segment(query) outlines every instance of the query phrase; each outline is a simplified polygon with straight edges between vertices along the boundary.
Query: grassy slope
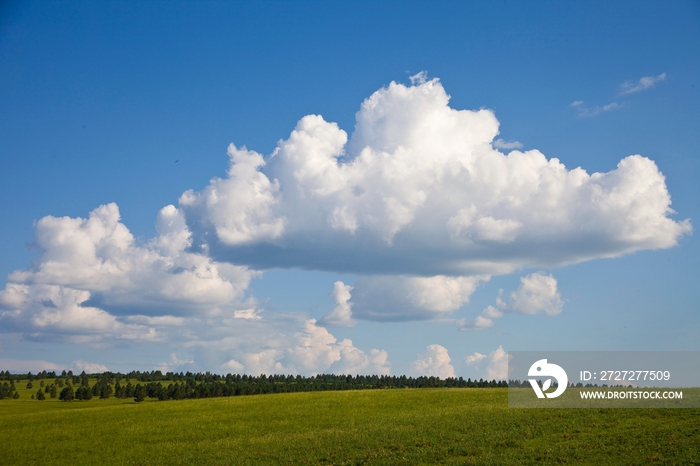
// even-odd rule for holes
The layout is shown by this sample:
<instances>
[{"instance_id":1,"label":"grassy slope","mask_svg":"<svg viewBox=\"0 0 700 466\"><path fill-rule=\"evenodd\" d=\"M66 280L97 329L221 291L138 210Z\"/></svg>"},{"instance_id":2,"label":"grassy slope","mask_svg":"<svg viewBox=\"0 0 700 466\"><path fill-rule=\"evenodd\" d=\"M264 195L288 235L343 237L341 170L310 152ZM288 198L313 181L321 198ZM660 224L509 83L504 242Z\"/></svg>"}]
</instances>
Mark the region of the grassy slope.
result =
<instances>
[{"instance_id":1,"label":"grassy slope","mask_svg":"<svg viewBox=\"0 0 700 466\"><path fill-rule=\"evenodd\" d=\"M2 458L4 464L98 464L104 462L115 464L412 464L431 463L460 464L683 464L700 464L700 409L657 410L591 409L508 409L506 389L422 389L303 393L143 403L115 399L65 403L47 399L43 402L28 399L24 392L21 399L0 401L0 430L3 434Z\"/></svg>"}]
</instances>

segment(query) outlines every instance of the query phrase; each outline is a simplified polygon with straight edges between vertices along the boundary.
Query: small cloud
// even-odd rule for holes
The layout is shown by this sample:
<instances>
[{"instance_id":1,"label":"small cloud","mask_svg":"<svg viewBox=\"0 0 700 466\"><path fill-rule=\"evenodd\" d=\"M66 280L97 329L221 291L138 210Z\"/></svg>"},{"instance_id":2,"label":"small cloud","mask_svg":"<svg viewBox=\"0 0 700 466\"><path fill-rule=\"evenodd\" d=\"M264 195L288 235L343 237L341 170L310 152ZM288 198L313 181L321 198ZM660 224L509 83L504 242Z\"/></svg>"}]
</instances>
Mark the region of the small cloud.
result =
<instances>
[{"instance_id":1,"label":"small cloud","mask_svg":"<svg viewBox=\"0 0 700 466\"><path fill-rule=\"evenodd\" d=\"M563 304L560 293L557 287L557 280L551 275L544 275L540 273L534 273L520 279L521 284L517 290L511 293L511 302L508 306L508 309L522 314L530 315L534 315L541 312L551 316L559 314L562 310Z\"/></svg>"},{"instance_id":2,"label":"small cloud","mask_svg":"<svg viewBox=\"0 0 700 466\"><path fill-rule=\"evenodd\" d=\"M334 309L319 321L319 325L325 326L346 327L351 327L355 326L357 322L353 319L352 312L352 304L349 302L351 298L351 291L353 287L346 285L341 281L336 281L334 284L334 289L331 295L334 298L336 305Z\"/></svg>"},{"instance_id":3,"label":"small cloud","mask_svg":"<svg viewBox=\"0 0 700 466\"><path fill-rule=\"evenodd\" d=\"M419 359L415 360L411 365L411 370L414 375L421 376L435 376L443 379L453 377L455 377L454 367L450 364L451 358L449 357L447 349L438 344L434 344L428 346L423 354L419 354Z\"/></svg>"},{"instance_id":4,"label":"small cloud","mask_svg":"<svg viewBox=\"0 0 700 466\"><path fill-rule=\"evenodd\" d=\"M244 365L234 359L232 359L222 365L222 368L232 371L234 373L242 373L244 368Z\"/></svg>"},{"instance_id":5,"label":"small cloud","mask_svg":"<svg viewBox=\"0 0 700 466\"><path fill-rule=\"evenodd\" d=\"M258 310L254 308L249 309L234 311L234 318L240 319L257 320L261 320L262 316L258 312Z\"/></svg>"},{"instance_id":6,"label":"small cloud","mask_svg":"<svg viewBox=\"0 0 700 466\"><path fill-rule=\"evenodd\" d=\"M153 326L181 326L185 323L185 319L181 317L177 317L168 315L164 316L154 316L154 317L142 315L136 315L132 316L127 316L124 320L127 322L135 324Z\"/></svg>"},{"instance_id":7,"label":"small cloud","mask_svg":"<svg viewBox=\"0 0 700 466\"><path fill-rule=\"evenodd\" d=\"M465 360L466 365L469 366L475 365L482 361L486 356L485 354L477 353L479 352L474 352L473 354L466 357Z\"/></svg>"},{"instance_id":8,"label":"small cloud","mask_svg":"<svg viewBox=\"0 0 700 466\"><path fill-rule=\"evenodd\" d=\"M506 379L508 375L508 355L500 345L497 349L490 353L488 357L489 363L487 369L487 380L499 380Z\"/></svg>"},{"instance_id":9,"label":"small cloud","mask_svg":"<svg viewBox=\"0 0 700 466\"><path fill-rule=\"evenodd\" d=\"M425 71L420 71L420 72L414 75L409 77L410 81L413 86L420 85L421 85L427 82L427 72Z\"/></svg>"},{"instance_id":10,"label":"small cloud","mask_svg":"<svg viewBox=\"0 0 700 466\"><path fill-rule=\"evenodd\" d=\"M71 368L74 372L78 373L83 371L90 374L107 372L109 370L105 365L77 360L71 364Z\"/></svg>"},{"instance_id":11,"label":"small cloud","mask_svg":"<svg viewBox=\"0 0 700 466\"><path fill-rule=\"evenodd\" d=\"M195 362L190 359L179 359L175 353L171 353L171 363L163 362L155 368L163 373L171 372L173 369L178 368L187 364L192 364Z\"/></svg>"},{"instance_id":12,"label":"small cloud","mask_svg":"<svg viewBox=\"0 0 700 466\"><path fill-rule=\"evenodd\" d=\"M494 148L501 149L519 149L523 147L523 144L518 141L507 142L500 138L496 140L493 143Z\"/></svg>"},{"instance_id":13,"label":"small cloud","mask_svg":"<svg viewBox=\"0 0 700 466\"><path fill-rule=\"evenodd\" d=\"M540 313L544 313L551 316L559 314L562 310L563 304L556 280L552 275L545 275L541 273L534 273L520 278L520 285L517 290L510 293L510 299L507 303L499 296L496 301L498 308L490 305L485 308L472 322L462 318L458 323L461 330L484 329L494 326L494 319L502 318L505 312L515 312L527 315L534 315Z\"/></svg>"},{"instance_id":14,"label":"small cloud","mask_svg":"<svg viewBox=\"0 0 700 466\"><path fill-rule=\"evenodd\" d=\"M583 107L583 101L574 101L570 106L576 109L580 117L592 117L600 115L602 113L618 109L623 107L623 104L616 102L612 102L608 104L602 106L588 107Z\"/></svg>"},{"instance_id":15,"label":"small cloud","mask_svg":"<svg viewBox=\"0 0 700 466\"><path fill-rule=\"evenodd\" d=\"M487 355L481 353L475 352L465 358L465 365L474 369L478 377L485 375L486 380L501 380L507 378L508 370L508 362L509 358L507 352L506 354L501 344L499 347ZM486 361L486 368L482 370L478 368L482 361Z\"/></svg>"},{"instance_id":16,"label":"small cloud","mask_svg":"<svg viewBox=\"0 0 700 466\"><path fill-rule=\"evenodd\" d=\"M605 105L602 107L602 111L604 112L616 109L621 107L621 103L620 105L618 102L612 102L612 103Z\"/></svg>"},{"instance_id":17,"label":"small cloud","mask_svg":"<svg viewBox=\"0 0 700 466\"><path fill-rule=\"evenodd\" d=\"M628 94L639 92L648 89L652 87L657 83L666 80L666 74L665 72L657 76L646 76L641 78L636 82L630 81L626 82L621 85L621 95Z\"/></svg>"},{"instance_id":18,"label":"small cloud","mask_svg":"<svg viewBox=\"0 0 700 466\"><path fill-rule=\"evenodd\" d=\"M493 319L502 317L502 313L492 306L488 306L487 308L483 310L481 314L476 317L473 321L469 321L465 319L459 321L460 326L460 330L481 329L491 328L494 324Z\"/></svg>"}]
</instances>

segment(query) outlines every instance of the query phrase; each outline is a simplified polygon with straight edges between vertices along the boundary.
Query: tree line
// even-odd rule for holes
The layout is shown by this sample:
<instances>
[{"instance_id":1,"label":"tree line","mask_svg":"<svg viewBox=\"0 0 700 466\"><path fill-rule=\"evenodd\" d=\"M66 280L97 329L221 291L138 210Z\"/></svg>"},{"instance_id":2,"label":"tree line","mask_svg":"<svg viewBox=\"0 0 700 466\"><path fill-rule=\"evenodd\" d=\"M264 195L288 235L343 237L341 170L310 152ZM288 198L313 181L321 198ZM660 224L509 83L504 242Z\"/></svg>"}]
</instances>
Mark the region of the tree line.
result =
<instances>
[{"instance_id":1,"label":"tree line","mask_svg":"<svg viewBox=\"0 0 700 466\"><path fill-rule=\"evenodd\" d=\"M172 400L264 394L317 391L407 388L471 388L508 387L505 381L492 381L457 378L442 378L429 376L416 377L379 375L345 375L323 374L307 377L299 375L264 375L255 376L235 374L220 375L209 373L181 373L155 371L145 372L133 371L125 374L108 372L89 375L83 372L79 375L64 371L59 376L54 372L41 372L35 375L30 372L26 374L11 374L7 371L0 371L0 381L7 380L0 388L9 387L4 391L0 391L0 398L17 395L14 383L19 380L28 380L26 389L34 389L35 383L39 385L37 392L31 397L40 400L58 397L61 401L89 400L94 397L105 399L113 396L117 398L132 398L139 403L147 398L162 400ZM90 385L90 379L96 380L94 384Z\"/></svg>"}]
</instances>

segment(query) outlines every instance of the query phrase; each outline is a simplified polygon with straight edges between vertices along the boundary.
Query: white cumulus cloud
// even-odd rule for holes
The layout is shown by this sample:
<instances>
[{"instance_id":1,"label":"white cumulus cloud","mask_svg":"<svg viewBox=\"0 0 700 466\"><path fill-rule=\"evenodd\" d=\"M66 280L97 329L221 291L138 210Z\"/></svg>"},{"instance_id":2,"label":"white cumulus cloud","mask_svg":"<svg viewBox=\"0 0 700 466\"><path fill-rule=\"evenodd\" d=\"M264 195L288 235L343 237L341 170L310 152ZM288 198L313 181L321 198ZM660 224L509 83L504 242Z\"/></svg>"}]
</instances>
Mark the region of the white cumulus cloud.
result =
<instances>
[{"instance_id":1,"label":"white cumulus cloud","mask_svg":"<svg viewBox=\"0 0 700 466\"><path fill-rule=\"evenodd\" d=\"M477 353L479 352L474 352L473 354L466 357L465 360L466 365L471 366L471 365L475 365L482 361L486 356L485 354Z\"/></svg>"},{"instance_id":2,"label":"white cumulus cloud","mask_svg":"<svg viewBox=\"0 0 700 466\"><path fill-rule=\"evenodd\" d=\"M489 381L494 380L500 380L507 379L508 371L508 356L501 344L497 349L493 350L488 355L477 352L475 352L465 358L465 364L478 374L475 378L484 378ZM485 363L485 368L481 365Z\"/></svg>"},{"instance_id":3,"label":"white cumulus cloud","mask_svg":"<svg viewBox=\"0 0 700 466\"><path fill-rule=\"evenodd\" d=\"M351 291L353 287L346 285L341 281L336 281L334 284L334 288L332 294L331 294L335 301L336 305L333 310L323 317L319 323L324 326L349 327L356 325L356 321L353 319L352 310L352 304L348 302L351 298Z\"/></svg>"},{"instance_id":4,"label":"white cumulus cloud","mask_svg":"<svg viewBox=\"0 0 700 466\"><path fill-rule=\"evenodd\" d=\"M553 316L562 312L564 302L558 289L557 281L553 276L537 272L520 278L520 285L516 290L510 293L510 299L506 301L498 297L496 303L497 307L489 305L472 321L463 318L458 321L462 330L473 329L483 329L492 327L495 319L502 318L505 312L517 312L522 314L531 315L542 313Z\"/></svg>"},{"instance_id":5,"label":"white cumulus cloud","mask_svg":"<svg viewBox=\"0 0 700 466\"><path fill-rule=\"evenodd\" d=\"M71 341L94 342L103 339L152 340L159 338L154 328L158 326L179 325L183 322L176 315L188 315L214 311L218 308L235 306L256 273L229 263L216 263L205 255L189 252L191 236L181 211L172 206L166 206L159 212L156 224L159 235L145 244L138 244L128 229L121 221L118 206L112 203L101 206L92 211L87 219L46 216L36 223L35 242L42 252L31 268L12 272L4 289L0 291L0 322L5 330L29 333L35 338L58 338L62 335Z\"/></svg>"},{"instance_id":6,"label":"white cumulus cloud","mask_svg":"<svg viewBox=\"0 0 700 466\"><path fill-rule=\"evenodd\" d=\"M222 365L222 368L226 369L229 373L242 373L244 369L245 366L241 363L235 360L236 359L231 359Z\"/></svg>"},{"instance_id":7,"label":"white cumulus cloud","mask_svg":"<svg viewBox=\"0 0 700 466\"><path fill-rule=\"evenodd\" d=\"M450 364L451 358L449 357L447 349L440 345L434 344L428 346L423 354L420 354L418 359L411 364L411 371L413 375L420 376L435 376L443 379L453 377L455 377L454 367Z\"/></svg>"},{"instance_id":8,"label":"white cumulus cloud","mask_svg":"<svg viewBox=\"0 0 700 466\"><path fill-rule=\"evenodd\" d=\"M481 281L527 267L548 268L648 249L670 248L693 229L689 220L676 221L664 177L652 160L637 154L625 157L610 172L588 173L583 167L570 168L536 150L519 151L516 143L497 139L500 124L491 110L455 110L441 82L420 72L409 86L393 82L372 94L360 105L352 135L318 115L306 115L268 157L232 143L228 149L230 164L225 177L212 179L206 188L183 192L178 207L168 205L159 211L156 222L157 236L140 242L121 221L116 203L99 206L85 218L47 216L36 222L35 241L40 253L31 267L11 273L0 295L0 331L22 334L27 338L97 344L136 341L181 342L182 348L197 352L187 364L195 367L199 358L211 359L213 366L256 372L318 373L323 371L385 373L389 371L388 355L382 349L361 350L346 339L339 341L321 325L350 326L358 319L385 321L440 319L467 303ZM357 274L352 288L339 281L334 286L335 308L318 323L305 316L275 315L263 311L253 297L245 296L251 280L270 268L292 268ZM563 306L553 277L535 274L525 277L508 301L486 309L471 325L486 328L504 312L558 314ZM417 367L437 367L441 374L453 374L446 349L433 344ZM613 110L613 103L599 111Z\"/></svg>"},{"instance_id":9,"label":"white cumulus cloud","mask_svg":"<svg viewBox=\"0 0 700 466\"><path fill-rule=\"evenodd\" d=\"M327 372L346 374L371 373L388 374L390 369L388 362L388 356L385 351L373 350L368 355L354 346L351 340L346 339L339 341L323 327L316 325L315 319L309 319L306 323L303 331L296 334L296 344L286 351L287 360L293 369L300 373L311 374Z\"/></svg>"},{"instance_id":10,"label":"white cumulus cloud","mask_svg":"<svg viewBox=\"0 0 700 466\"><path fill-rule=\"evenodd\" d=\"M488 364L486 374L488 380L500 380L507 379L508 375L508 356L501 345L495 350L488 354Z\"/></svg>"},{"instance_id":11,"label":"white cumulus cloud","mask_svg":"<svg viewBox=\"0 0 700 466\"><path fill-rule=\"evenodd\" d=\"M638 154L627 157L607 173L589 173L582 167L569 169L557 158L548 158L538 150L500 152L493 145L500 126L491 110L456 110L449 106L449 97L439 80L422 78L409 87L395 82L371 95L360 107L352 136L319 115L305 116L267 159L251 151L230 147L231 165L227 179L214 179L202 192L187 191L180 200L195 248L205 246L216 261L227 261L259 269L290 267L383 276L466 276L504 274L525 267L554 267L602 257L613 257L640 250L673 247L681 236L692 232L689 220L674 221L670 197L663 176L653 161ZM615 102L600 109L606 112L616 107ZM360 284L356 284L352 295L359 294Z\"/></svg>"},{"instance_id":12,"label":"white cumulus cloud","mask_svg":"<svg viewBox=\"0 0 700 466\"><path fill-rule=\"evenodd\" d=\"M548 315L557 315L562 311L563 305L560 294L558 290L556 279L551 275L546 275L539 273L534 273L527 276L521 277L519 288L511 293L511 302L505 306L507 309L524 314L533 315L542 312Z\"/></svg>"},{"instance_id":13,"label":"white cumulus cloud","mask_svg":"<svg viewBox=\"0 0 700 466\"><path fill-rule=\"evenodd\" d=\"M156 224L159 235L144 246L137 244L127 227L121 221L117 204L112 203L93 209L88 219L46 216L37 222L35 235L36 243L42 253L33 267L25 271L16 271L9 275L9 282L28 286L44 284L89 292L94 302L104 308L119 311L138 309L145 314L188 313L228 303L242 295L254 274L243 267L234 266L228 263L216 263L204 255L187 252L191 236L181 212L173 206L166 206L159 212ZM0 305L7 301L0 297Z\"/></svg>"}]
</instances>

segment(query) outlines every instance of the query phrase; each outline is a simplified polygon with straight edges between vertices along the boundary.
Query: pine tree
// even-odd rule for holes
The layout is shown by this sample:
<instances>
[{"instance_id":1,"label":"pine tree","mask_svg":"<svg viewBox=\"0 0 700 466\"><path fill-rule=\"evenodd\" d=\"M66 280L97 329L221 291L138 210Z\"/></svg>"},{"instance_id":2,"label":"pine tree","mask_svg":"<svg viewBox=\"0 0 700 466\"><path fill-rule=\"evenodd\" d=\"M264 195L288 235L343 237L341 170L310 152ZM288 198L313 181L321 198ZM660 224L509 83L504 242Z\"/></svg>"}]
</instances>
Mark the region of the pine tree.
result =
<instances>
[{"instance_id":1,"label":"pine tree","mask_svg":"<svg viewBox=\"0 0 700 466\"><path fill-rule=\"evenodd\" d=\"M145 400L146 392L145 388L140 384L137 384L134 390L134 401L137 402L141 402Z\"/></svg>"},{"instance_id":2,"label":"pine tree","mask_svg":"<svg viewBox=\"0 0 700 466\"><path fill-rule=\"evenodd\" d=\"M87 401L91 399L92 398L92 394L89 388L87 387L81 386L76 390L75 395L75 399L80 400Z\"/></svg>"},{"instance_id":3,"label":"pine tree","mask_svg":"<svg viewBox=\"0 0 700 466\"><path fill-rule=\"evenodd\" d=\"M62 401L71 401L75 398L73 388L69 386L66 386L61 392L58 398Z\"/></svg>"},{"instance_id":4,"label":"pine tree","mask_svg":"<svg viewBox=\"0 0 700 466\"><path fill-rule=\"evenodd\" d=\"M41 388L37 391L36 398L36 399L41 401L45 400L45 395Z\"/></svg>"},{"instance_id":5,"label":"pine tree","mask_svg":"<svg viewBox=\"0 0 700 466\"><path fill-rule=\"evenodd\" d=\"M108 399L111 394L113 390L111 385L107 383L104 383L101 387L99 395L101 399Z\"/></svg>"}]
</instances>

